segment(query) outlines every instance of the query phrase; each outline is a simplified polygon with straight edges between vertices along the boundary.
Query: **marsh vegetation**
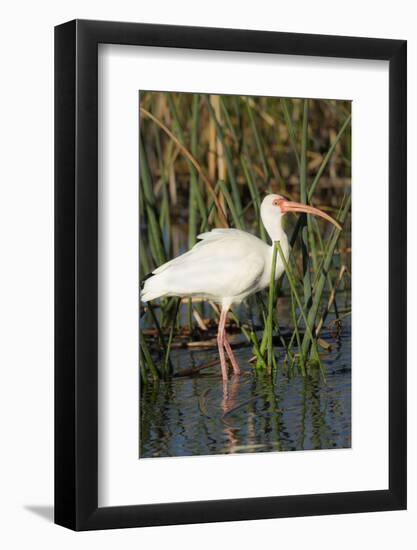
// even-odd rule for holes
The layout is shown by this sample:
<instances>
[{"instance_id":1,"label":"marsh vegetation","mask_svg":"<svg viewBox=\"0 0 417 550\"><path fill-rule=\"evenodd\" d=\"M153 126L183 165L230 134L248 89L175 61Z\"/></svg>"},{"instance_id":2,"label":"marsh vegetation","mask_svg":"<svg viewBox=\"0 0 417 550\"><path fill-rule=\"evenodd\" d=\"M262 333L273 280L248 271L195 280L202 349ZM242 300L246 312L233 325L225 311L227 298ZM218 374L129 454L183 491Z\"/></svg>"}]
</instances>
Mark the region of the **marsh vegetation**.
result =
<instances>
[{"instance_id":1,"label":"marsh vegetation","mask_svg":"<svg viewBox=\"0 0 417 550\"><path fill-rule=\"evenodd\" d=\"M351 106L349 101L232 96L178 93L140 92L140 276L142 280L158 266L191 248L200 233L219 227L233 227L250 232L267 242L268 238L260 218L260 203L266 194L275 193L325 210L342 225L340 230L312 216L285 216L286 229L292 248L288 262L283 258L279 243L275 243L274 254L283 260L286 271L276 284L250 298L230 313L227 328L243 369L242 380L232 383L228 395L221 396L216 336L219 314L218 305L209 301L171 297L140 305L141 456L270 450L341 447L348 446L350 441L351 185ZM175 426L187 429L196 422L209 433L208 419L213 417L216 401L220 435L225 419L238 414L241 428L248 425L243 419L261 405L275 428L276 435L260 437L258 432L252 447L247 436L234 445L198 445L195 451L179 444ZM292 443L286 446L278 426L281 414L281 428L285 423L285 404L290 395L297 395L297 427L289 439L299 442L303 405L305 409L304 422L314 401L329 394L331 388L335 389L333 406L342 411L344 436L321 438L316 435L327 431L317 427L317 414L310 413L318 432L304 439L303 446ZM194 409L193 419L185 420L185 409ZM329 422L319 403L319 416L325 424ZM160 448L155 448L155 440L161 440ZM212 432L208 440L217 440Z\"/></svg>"}]
</instances>

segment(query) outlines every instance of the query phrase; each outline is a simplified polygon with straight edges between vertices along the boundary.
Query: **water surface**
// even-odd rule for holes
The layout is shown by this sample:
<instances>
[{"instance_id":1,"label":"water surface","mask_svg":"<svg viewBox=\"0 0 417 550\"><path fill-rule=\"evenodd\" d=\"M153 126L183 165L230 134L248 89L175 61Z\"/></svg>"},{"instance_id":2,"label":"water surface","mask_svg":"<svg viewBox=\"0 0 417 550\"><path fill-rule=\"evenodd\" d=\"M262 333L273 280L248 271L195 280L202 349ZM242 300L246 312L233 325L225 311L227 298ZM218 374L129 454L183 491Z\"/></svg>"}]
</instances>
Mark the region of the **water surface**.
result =
<instances>
[{"instance_id":1,"label":"water surface","mask_svg":"<svg viewBox=\"0 0 417 550\"><path fill-rule=\"evenodd\" d=\"M140 458L299 450L347 448L351 446L351 351L350 322L344 322L340 338L336 341L329 332L324 331L322 337L333 346L331 351L322 353L322 360L326 375L326 383L317 368L311 369L306 377L282 368L283 354L282 349L276 348L276 355L280 365L272 381L269 376L256 375L250 363L251 350L248 346L234 350L243 374L238 377L231 375L227 385L223 385L219 365L202 370L199 375L176 378L143 388L140 399ZM217 357L217 350L203 350L191 352L187 350L175 350L172 356L175 372L193 364L203 364Z\"/></svg>"}]
</instances>

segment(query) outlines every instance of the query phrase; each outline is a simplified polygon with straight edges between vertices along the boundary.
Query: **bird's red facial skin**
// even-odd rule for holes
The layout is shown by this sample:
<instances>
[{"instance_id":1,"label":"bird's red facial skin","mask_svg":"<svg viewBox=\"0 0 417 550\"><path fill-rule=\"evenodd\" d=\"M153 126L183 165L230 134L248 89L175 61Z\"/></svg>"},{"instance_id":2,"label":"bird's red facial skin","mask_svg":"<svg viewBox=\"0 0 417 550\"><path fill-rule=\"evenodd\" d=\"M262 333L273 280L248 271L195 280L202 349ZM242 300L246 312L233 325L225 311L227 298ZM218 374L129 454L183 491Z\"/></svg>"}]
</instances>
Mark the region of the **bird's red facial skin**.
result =
<instances>
[{"instance_id":1,"label":"bird's red facial skin","mask_svg":"<svg viewBox=\"0 0 417 550\"><path fill-rule=\"evenodd\" d=\"M283 198L278 198L280 199L276 199L273 201L273 205L278 207L280 210L282 214L284 214L286 213L285 204L285 199Z\"/></svg>"}]
</instances>

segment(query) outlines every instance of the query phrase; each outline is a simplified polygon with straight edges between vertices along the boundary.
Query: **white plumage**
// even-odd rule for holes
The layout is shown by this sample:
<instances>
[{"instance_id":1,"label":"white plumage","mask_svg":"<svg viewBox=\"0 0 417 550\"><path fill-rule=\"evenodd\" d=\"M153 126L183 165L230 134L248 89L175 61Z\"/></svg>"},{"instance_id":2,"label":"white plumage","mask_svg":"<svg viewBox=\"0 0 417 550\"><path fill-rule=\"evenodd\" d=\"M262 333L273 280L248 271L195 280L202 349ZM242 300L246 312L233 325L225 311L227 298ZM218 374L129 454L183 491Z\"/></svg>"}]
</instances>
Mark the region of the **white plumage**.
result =
<instances>
[{"instance_id":1,"label":"white plumage","mask_svg":"<svg viewBox=\"0 0 417 550\"><path fill-rule=\"evenodd\" d=\"M222 306L218 332L218 343L223 379L227 380L227 368L224 351L227 352L235 373L239 375L239 368L225 334L225 326L227 313L232 304L237 304L243 301L246 297L263 289L269 285L272 266L273 247L251 234L237 229L214 229L198 236L200 241L189 251L155 269L152 275L145 281L141 296L142 301L146 302L154 299L168 296L197 297L213 300ZM261 205L261 218L272 242L279 241L285 258L289 258L289 246L287 237L282 227L282 216L288 211L303 212L318 215L337 225L327 214L313 207L288 201L279 195L266 195ZM278 255L275 270L276 280L280 277L284 270L280 257Z\"/></svg>"},{"instance_id":2,"label":"white plumage","mask_svg":"<svg viewBox=\"0 0 417 550\"><path fill-rule=\"evenodd\" d=\"M159 297L170 296L191 296L209 299L229 307L234 303L239 303L249 295L266 287L269 283L272 259L272 248L256 237L243 231L235 229L215 229L197 236L201 240L188 252L162 265L153 272L153 276L146 280L142 294L142 301L148 301ZM278 270L277 277L283 272Z\"/></svg>"}]
</instances>

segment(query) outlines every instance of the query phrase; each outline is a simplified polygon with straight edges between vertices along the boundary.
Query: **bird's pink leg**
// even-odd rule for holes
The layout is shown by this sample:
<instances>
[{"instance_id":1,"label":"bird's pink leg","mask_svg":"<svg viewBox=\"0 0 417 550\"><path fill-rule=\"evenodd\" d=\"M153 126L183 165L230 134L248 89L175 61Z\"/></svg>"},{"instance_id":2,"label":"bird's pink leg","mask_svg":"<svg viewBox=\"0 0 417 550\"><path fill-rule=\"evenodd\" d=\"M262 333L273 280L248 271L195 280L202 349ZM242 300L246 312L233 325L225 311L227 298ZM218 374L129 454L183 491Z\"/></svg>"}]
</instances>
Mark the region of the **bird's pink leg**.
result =
<instances>
[{"instance_id":1,"label":"bird's pink leg","mask_svg":"<svg viewBox=\"0 0 417 550\"><path fill-rule=\"evenodd\" d=\"M239 375L240 375L240 369L236 360L229 342L228 343L227 336L226 332L225 330L224 339L224 346L231 362L233 368L234 374Z\"/></svg>"},{"instance_id":2,"label":"bird's pink leg","mask_svg":"<svg viewBox=\"0 0 417 550\"><path fill-rule=\"evenodd\" d=\"M220 359L223 381L227 381L227 367L224 348L225 343L225 326L227 313L227 309L222 309L221 312L218 328L217 340Z\"/></svg>"}]
</instances>

